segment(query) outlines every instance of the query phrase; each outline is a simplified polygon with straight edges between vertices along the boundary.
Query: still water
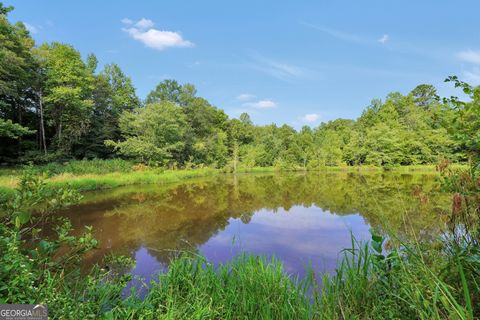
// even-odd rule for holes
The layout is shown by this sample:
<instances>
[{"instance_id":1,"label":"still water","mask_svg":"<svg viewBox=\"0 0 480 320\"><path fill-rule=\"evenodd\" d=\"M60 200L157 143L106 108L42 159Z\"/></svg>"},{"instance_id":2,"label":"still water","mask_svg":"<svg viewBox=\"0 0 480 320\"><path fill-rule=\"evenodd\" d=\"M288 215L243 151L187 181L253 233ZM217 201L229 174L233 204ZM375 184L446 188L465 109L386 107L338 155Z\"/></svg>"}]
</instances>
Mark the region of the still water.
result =
<instances>
[{"instance_id":1,"label":"still water","mask_svg":"<svg viewBox=\"0 0 480 320\"><path fill-rule=\"evenodd\" d=\"M413 232L423 237L430 237L441 229L443 212L448 206L448 198L438 191L439 183L434 175L386 174L335 173L280 174L258 175L248 174L219 176L186 181L181 183L159 185L133 186L86 194L82 203L62 213L71 219L74 228L78 233L86 226L93 226L95 236L100 242L99 248L88 255L85 264L102 263L102 258L109 252L130 256L136 260L136 265L131 271L134 275L143 277L147 281L156 273L165 269L170 259L183 251L196 251L215 263L223 262L242 252L278 257L288 273L302 275L308 263L318 272L333 272L343 249L351 246L351 233L359 240L370 239L369 229L386 230L407 238Z\"/></svg>"}]
</instances>

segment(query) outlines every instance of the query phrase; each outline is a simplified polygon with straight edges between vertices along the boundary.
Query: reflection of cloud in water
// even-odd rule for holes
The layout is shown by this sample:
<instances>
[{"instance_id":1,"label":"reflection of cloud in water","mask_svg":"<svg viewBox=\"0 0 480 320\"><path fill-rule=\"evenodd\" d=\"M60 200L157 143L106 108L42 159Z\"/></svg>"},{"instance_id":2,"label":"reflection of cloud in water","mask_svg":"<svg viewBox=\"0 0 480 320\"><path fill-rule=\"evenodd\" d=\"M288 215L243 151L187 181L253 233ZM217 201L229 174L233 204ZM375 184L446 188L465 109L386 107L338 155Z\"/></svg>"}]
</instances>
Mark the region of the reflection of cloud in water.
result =
<instances>
[{"instance_id":1,"label":"reflection of cloud in water","mask_svg":"<svg viewBox=\"0 0 480 320\"><path fill-rule=\"evenodd\" d=\"M255 214L250 223L254 224L267 226L271 228L293 229L298 230L321 229L336 230L340 229L344 230L350 219L346 219L350 216L339 216L324 212L321 208L313 207L307 208L299 206L291 207L288 212L283 209L278 209L275 213L269 210L264 209L260 210Z\"/></svg>"},{"instance_id":2,"label":"reflection of cloud in water","mask_svg":"<svg viewBox=\"0 0 480 320\"><path fill-rule=\"evenodd\" d=\"M316 270L333 271L339 254L343 249L351 246L350 230L358 240L367 239L369 227L361 216L357 215L339 216L325 212L317 207L306 208L299 206L294 206L287 212L281 208L275 212L263 209L256 213L248 224L244 224L238 219L230 219L230 223L224 231L211 238L201 249L205 255L213 260L226 260L237 253L242 251L269 256L274 255L281 259L287 272L296 273L301 273L310 262Z\"/></svg>"},{"instance_id":3,"label":"reflection of cloud in water","mask_svg":"<svg viewBox=\"0 0 480 320\"><path fill-rule=\"evenodd\" d=\"M159 270L162 269L163 265L157 261L157 259L149 253L147 248L141 246L135 253L135 257L136 264L132 271L132 275L136 276L147 277Z\"/></svg>"}]
</instances>

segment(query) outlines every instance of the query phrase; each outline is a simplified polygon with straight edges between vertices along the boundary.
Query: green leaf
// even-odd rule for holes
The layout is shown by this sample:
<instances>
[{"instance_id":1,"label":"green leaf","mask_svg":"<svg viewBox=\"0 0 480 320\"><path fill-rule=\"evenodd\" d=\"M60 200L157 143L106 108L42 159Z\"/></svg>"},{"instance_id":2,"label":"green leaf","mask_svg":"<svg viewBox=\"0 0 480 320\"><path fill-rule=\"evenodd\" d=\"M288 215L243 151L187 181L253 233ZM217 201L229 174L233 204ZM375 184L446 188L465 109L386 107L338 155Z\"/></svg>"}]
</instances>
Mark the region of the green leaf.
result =
<instances>
[{"instance_id":1,"label":"green leaf","mask_svg":"<svg viewBox=\"0 0 480 320\"><path fill-rule=\"evenodd\" d=\"M20 224L24 224L28 222L29 221L31 217L31 213L29 212L23 211L19 213L18 216Z\"/></svg>"},{"instance_id":2,"label":"green leaf","mask_svg":"<svg viewBox=\"0 0 480 320\"><path fill-rule=\"evenodd\" d=\"M15 218L15 224L16 228L20 228L21 224L20 219L18 216Z\"/></svg>"},{"instance_id":3,"label":"green leaf","mask_svg":"<svg viewBox=\"0 0 480 320\"><path fill-rule=\"evenodd\" d=\"M372 234L372 240L375 242L383 243L384 238L381 236L377 235L373 233Z\"/></svg>"},{"instance_id":4,"label":"green leaf","mask_svg":"<svg viewBox=\"0 0 480 320\"><path fill-rule=\"evenodd\" d=\"M372 248L378 253L382 253L382 242L372 242L371 245L372 243Z\"/></svg>"},{"instance_id":5,"label":"green leaf","mask_svg":"<svg viewBox=\"0 0 480 320\"><path fill-rule=\"evenodd\" d=\"M41 240L39 244L39 246L42 252L47 253L49 252L51 247L51 243L45 240Z\"/></svg>"}]
</instances>

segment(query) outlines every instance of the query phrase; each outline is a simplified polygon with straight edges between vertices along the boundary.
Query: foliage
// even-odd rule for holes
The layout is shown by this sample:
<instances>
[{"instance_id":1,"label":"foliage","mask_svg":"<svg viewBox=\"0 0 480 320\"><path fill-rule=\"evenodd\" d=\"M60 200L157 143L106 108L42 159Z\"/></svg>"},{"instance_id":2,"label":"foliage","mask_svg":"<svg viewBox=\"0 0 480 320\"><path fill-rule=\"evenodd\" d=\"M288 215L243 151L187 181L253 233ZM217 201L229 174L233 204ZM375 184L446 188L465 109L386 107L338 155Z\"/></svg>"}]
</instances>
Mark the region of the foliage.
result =
<instances>
[{"instance_id":1,"label":"foliage","mask_svg":"<svg viewBox=\"0 0 480 320\"><path fill-rule=\"evenodd\" d=\"M0 137L7 137L13 139L17 139L22 136L34 133L36 131L32 130L29 130L28 128L20 126L19 124L14 123L10 120L6 120L0 119Z\"/></svg>"},{"instance_id":2,"label":"foliage","mask_svg":"<svg viewBox=\"0 0 480 320\"><path fill-rule=\"evenodd\" d=\"M45 44L40 47L36 52L41 62L41 67L46 79L43 85L43 99L45 103L45 113L55 130L54 142L59 150L67 154L71 152L72 145L79 140L81 136L85 133L89 123L88 113L93 103L90 97L91 92L93 88L93 79L91 74L85 63L81 59L79 52L71 46L58 43L52 43L51 45Z\"/></svg>"},{"instance_id":3,"label":"foliage","mask_svg":"<svg viewBox=\"0 0 480 320\"><path fill-rule=\"evenodd\" d=\"M456 112L454 116L454 120L450 128L454 137L459 141L478 166L480 159L480 86L474 87L460 80L455 76L451 76L444 81L449 82L453 82L456 88L461 88L464 93L472 100L468 102L461 102L458 98L454 97L445 100Z\"/></svg>"},{"instance_id":4,"label":"foliage","mask_svg":"<svg viewBox=\"0 0 480 320\"><path fill-rule=\"evenodd\" d=\"M181 108L170 102L164 102L156 104L152 104L132 112L127 112L123 113L120 119L120 127L124 140L116 142L111 140L105 142L108 146L112 146L121 154L135 159L142 162L147 162L152 161L158 163L164 164L169 160L173 158L175 154L181 152L185 145L184 141L186 132L186 120Z\"/></svg>"},{"instance_id":5,"label":"foliage","mask_svg":"<svg viewBox=\"0 0 480 320\"><path fill-rule=\"evenodd\" d=\"M196 94L196 90L194 86L190 84L181 85L175 80L168 80L163 81L156 86L156 88L149 93L146 99L146 104L151 104L155 103L168 101L181 106L185 106L188 104L189 100L193 99Z\"/></svg>"},{"instance_id":6,"label":"foliage","mask_svg":"<svg viewBox=\"0 0 480 320\"><path fill-rule=\"evenodd\" d=\"M20 22L14 25L10 23L7 18L8 13L14 8L10 7L5 7L0 2L0 161L3 162L11 157L15 158L19 156L21 148L30 145L17 138L18 137L33 133L36 127L31 124L32 117L26 115L27 111L32 109L32 99L35 99L31 88L35 85L37 65L31 52L34 45L34 42L25 26ZM29 139L35 139L30 136Z\"/></svg>"},{"instance_id":7,"label":"foliage","mask_svg":"<svg viewBox=\"0 0 480 320\"><path fill-rule=\"evenodd\" d=\"M122 277L106 282L108 273L99 269L94 269L91 274L84 278L79 272L78 265L83 255L97 245L97 241L93 238L91 228L86 227L84 234L78 237L70 236L71 226L70 221L57 218L52 213L79 200L80 196L76 191L61 188L53 190L47 188L44 178L30 170L26 170L14 195L8 202L2 204L0 231L0 293L0 303L35 303L39 301L48 304L53 313L54 318L98 316L104 312L103 308L110 300L114 301L120 299L120 291L125 283L126 278ZM42 226L47 221L54 226L56 237L46 238L42 236ZM91 303L87 304L78 303L85 299Z\"/></svg>"},{"instance_id":8,"label":"foliage","mask_svg":"<svg viewBox=\"0 0 480 320\"><path fill-rule=\"evenodd\" d=\"M94 76L93 100L94 104L89 116L90 120L90 125L82 139L75 146L74 153L75 157L92 158L109 158L114 156L111 149L104 145L104 141L109 139L116 140L120 139L121 133L119 126L119 118L124 111L132 111L140 106L140 102L136 94L130 78L126 76L116 63L109 65L105 65L104 70L98 75Z\"/></svg>"},{"instance_id":9,"label":"foliage","mask_svg":"<svg viewBox=\"0 0 480 320\"><path fill-rule=\"evenodd\" d=\"M160 82L148 95L143 104L137 96L132 81L115 63L106 64L103 70L96 72L99 61L94 54L89 54L84 62L77 50L70 45L53 42L36 47L26 28L20 23L13 25L7 19L10 8L2 8L0 35L0 87L1 161L9 163L64 161L74 159L84 159L125 157L146 163L153 163L174 167L181 167L207 165L234 171L239 167L274 166L283 170L316 169L327 166L368 165L390 168L403 165L435 164L442 158L461 163L474 154L478 155L479 89L452 77L447 79L463 90L473 101L463 103L457 98L440 99L433 85L421 84L405 95L395 92L388 94L384 101L375 98L357 120L338 119L324 123L315 128L305 127L298 131L287 125L255 125L247 113L242 113L238 119L229 119L225 112L198 95L194 84L183 84L171 79ZM153 112L157 110L159 115L147 120L150 133L145 135L139 121ZM24 131L22 139L14 138Z\"/></svg>"}]
</instances>

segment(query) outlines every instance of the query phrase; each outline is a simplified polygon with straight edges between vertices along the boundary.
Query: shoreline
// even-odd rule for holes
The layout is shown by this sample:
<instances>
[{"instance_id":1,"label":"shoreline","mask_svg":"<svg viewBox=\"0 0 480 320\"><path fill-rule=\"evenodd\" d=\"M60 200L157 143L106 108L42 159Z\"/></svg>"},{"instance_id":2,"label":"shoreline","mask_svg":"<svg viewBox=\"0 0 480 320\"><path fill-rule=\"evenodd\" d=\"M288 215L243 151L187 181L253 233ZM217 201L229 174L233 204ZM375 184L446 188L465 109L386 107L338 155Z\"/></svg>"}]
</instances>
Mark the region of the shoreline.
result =
<instances>
[{"instance_id":1,"label":"shoreline","mask_svg":"<svg viewBox=\"0 0 480 320\"><path fill-rule=\"evenodd\" d=\"M115 188L118 187L131 185L160 184L173 182L177 182L197 177L203 177L221 174L234 174L223 169L204 168L188 169L166 170L155 168L149 168L144 170L121 172L119 171L100 174L96 173L76 174L67 172L51 176L47 180L47 185L49 189L63 188L67 186L81 192ZM293 170L287 170L274 167L263 167L241 168L236 173L250 173L309 172L327 172L370 173L386 173L399 174L406 173L429 174L438 174L435 165L417 165L413 166L403 166L386 169L381 167L367 166L360 166L324 167L312 169L306 169L300 168ZM20 177L20 171L15 175L0 175L0 194L8 194L14 191ZM452 168L466 168L465 164L452 164Z\"/></svg>"}]
</instances>

